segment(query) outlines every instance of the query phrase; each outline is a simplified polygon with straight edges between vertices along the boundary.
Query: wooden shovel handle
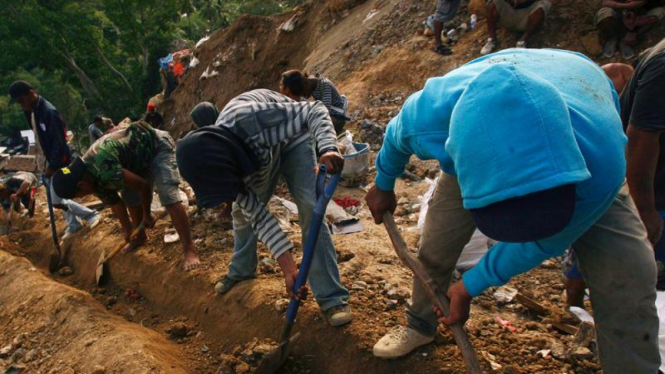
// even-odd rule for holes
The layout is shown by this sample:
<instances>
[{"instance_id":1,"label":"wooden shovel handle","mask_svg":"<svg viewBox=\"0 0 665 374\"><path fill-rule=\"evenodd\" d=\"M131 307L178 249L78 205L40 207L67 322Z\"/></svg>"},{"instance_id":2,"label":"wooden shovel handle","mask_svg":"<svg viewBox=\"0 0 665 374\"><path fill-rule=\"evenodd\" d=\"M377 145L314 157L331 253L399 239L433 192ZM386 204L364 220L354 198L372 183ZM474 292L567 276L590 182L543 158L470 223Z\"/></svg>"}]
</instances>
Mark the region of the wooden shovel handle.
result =
<instances>
[{"instance_id":1,"label":"wooden shovel handle","mask_svg":"<svg viewBox=\"0 0 665 374\"><path fill-rule=\"evenodd\" d=\"M432 304L444 312L447 317L450 313L450 302L446 295L436 291L437 287L433 280L419 261L411 255L406 244L399 231L390 212L386 212L383 216L383 222L385 226L396 252L401 261L412 271L416 280L421 284ZM470 341L468 336L464 330L462 324L458 323L449 326L457 345L460 349L467 366L468 373L473 374L483 374L474 349Z\"/></svg>"}]
</instances>

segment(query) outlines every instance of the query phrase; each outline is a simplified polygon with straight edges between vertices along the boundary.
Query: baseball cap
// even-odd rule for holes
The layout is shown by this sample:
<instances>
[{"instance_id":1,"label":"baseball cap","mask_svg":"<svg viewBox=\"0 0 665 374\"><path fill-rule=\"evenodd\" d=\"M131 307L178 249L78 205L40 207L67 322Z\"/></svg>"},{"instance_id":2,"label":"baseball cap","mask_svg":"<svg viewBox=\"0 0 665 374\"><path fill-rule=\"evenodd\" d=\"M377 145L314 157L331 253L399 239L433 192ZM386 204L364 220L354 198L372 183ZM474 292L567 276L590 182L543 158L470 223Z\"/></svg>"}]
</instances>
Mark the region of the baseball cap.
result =
<instances>
[{"instance_id":1,"label":"baseball cap","mask_svg":"<svg viewBox=\"0 0 665 374\"><path fill-rule=\"evenodd\" d=\"M27 82L22 80L18 80L13 82L10 86L9 90L10 98L10 103L14 103L21 97L29 93L35 88Z\"/></svg>"},{"instance_id":2,"label":"baseball cap","mask_svg":"<svg viewBox=\"0 0 665 374\"><path fill-rule=\"evenodd\" d=\"M575 209L576 195L576 189L573 183L562 186L502 201L480 208L469 210L478 229L490 238L503 242L532 242L553 236L565 228L571 220Z\"/></svg>"},{"instance_id":3,"label":"baseball cap","mask_svg":"<svg viewBox=\"0 0 665 374\"><path fill-rule=\"evenodd\" d=\"M69 199L74 198L78 190L77 184L82 178L86 169L86 167L81 157L76 157L69 166L60 169L54 173L52 180L54 191L60 198Z\"/></svg>"}]
</instances>

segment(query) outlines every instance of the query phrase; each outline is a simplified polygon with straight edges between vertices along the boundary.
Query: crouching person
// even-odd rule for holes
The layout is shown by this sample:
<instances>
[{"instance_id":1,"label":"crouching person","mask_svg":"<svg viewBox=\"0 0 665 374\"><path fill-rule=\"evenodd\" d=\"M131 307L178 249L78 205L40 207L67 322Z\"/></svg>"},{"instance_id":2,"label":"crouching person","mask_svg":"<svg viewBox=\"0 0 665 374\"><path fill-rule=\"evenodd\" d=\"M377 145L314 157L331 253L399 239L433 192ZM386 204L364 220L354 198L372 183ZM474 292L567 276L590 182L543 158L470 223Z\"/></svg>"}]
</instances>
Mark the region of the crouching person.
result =
<instances>
[{"instance_id":1,"label":"crouching person","mask_svg":"<svg viewBox=\"0 0 665 374\"><path fill-rule=\"evenodd\" d=\"M200 128L179 141L176 152L179 169L196 194L198 204L205 208L212 208L227 203L233 206L234 251L228 272L215 287L217 293L224 294L241 281L254 278L258 261L257 254L257 238L264 242L279 264L285 278L287 292L291 293L296 279L297 269L291 253L293 245L266 206L273 193L280 175L284 178L299 210L299 218L304 242L306 242L316 200L315 183L316 160L311 140L315 141L320 163L324 163L332 174L341 172L344 160L337 149L335 132L326 108L321 102L297 102L279 93L260 88L238 96L230 101L220 114L215 125ZM349 294L340 281L335 250L329 229L322 224L309 277L310 285L317 302L331 325L338 326L351 322L352 316L347 301Z\"/></svg>"},{"instance_id":2,"label":"crouching person","mask_svg":"<svg viewBox=\"0 0 665 374\"><path fill-rule=\"evenodd\" d=\"M167 132L154 129L147 123L139 121L131 124L125 129L111 133L96 141L82 157L77 158L66 168L58 170L54 176L54 188L57 194L65 198L82 197L93 193L111 207L114 215L120 220L128 245L122 250L126 253L145 243L148 238L144 230L132 238L132 232L141 225L145 228L152 228L155 223L150 211L154 184L162 204L169 214L183 245L185 259L184 266L185 271L197 267L200 263L191 235L187 213L181 201L178 188L180 179L175 160L175 143ZM117 194L122 191L122 200Z\"/></svg>"},{"instance_id":3,"label":"crouching person","mask_svg":"<svg viewBox=\"0 0 665 374\"><path fill-rule=\"evenodd\" d=\"M27 214L31 217L34 215L35 201L34 197L36 188L38 184L38 179L33 173L20 171L7 177L0 183L0 198L3 207L9 214L11 208L18 212L22 210L18 202L20 201L27 210Z\"/></svg>"}]
</instances>

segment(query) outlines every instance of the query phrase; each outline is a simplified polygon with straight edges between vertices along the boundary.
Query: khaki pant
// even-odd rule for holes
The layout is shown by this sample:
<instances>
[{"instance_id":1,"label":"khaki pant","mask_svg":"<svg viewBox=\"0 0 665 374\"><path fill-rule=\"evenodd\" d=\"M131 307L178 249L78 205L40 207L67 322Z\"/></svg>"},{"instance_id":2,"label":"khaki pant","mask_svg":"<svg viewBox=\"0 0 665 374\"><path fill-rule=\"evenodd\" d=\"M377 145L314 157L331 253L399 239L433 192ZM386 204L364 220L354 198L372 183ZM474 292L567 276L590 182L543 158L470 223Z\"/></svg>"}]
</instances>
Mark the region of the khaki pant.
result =
<instances>
[{"instance_id":1,"label":"khaki pant","mask_svg":"<svg viewBox=\"0 0 665 374\"><path fill-rule=\"evenodd\" d=\"M573 245L580 267L589 287L596 325L600 360L605 374L657 374L660 361L657 342L658 334L658 318L655 307L655 297L656 269L652 250L646 238L646 232L626 188L622 189L606 213L584 234ZM447 290L452 272L463 248L471 238L475 225L469 212L463 208L460 189L456 178L443 173L440 178L434 194L430 201L418 257L438 285L440 290ZM426 295L418 283L414 281L412 302L407 311L407 319L410 327L430 337L436 333L437 322Z\"/></svg>"}]
</instances>

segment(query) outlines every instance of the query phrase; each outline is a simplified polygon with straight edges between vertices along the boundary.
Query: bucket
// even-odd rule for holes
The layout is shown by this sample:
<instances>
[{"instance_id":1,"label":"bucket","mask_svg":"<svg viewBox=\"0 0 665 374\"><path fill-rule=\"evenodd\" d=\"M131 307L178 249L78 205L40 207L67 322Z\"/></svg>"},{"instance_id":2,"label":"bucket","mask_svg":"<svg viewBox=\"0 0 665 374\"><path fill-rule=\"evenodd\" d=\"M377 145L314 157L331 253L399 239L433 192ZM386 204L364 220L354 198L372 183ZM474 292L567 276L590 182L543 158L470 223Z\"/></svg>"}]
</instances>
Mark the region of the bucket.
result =
<instances>
[{"instance_id":1,"label":"bucket","mask_svg":"<svg viewBox=\"0 0 665 374\"><path fill-rule=\"evenodd\" d=\"M361 184L364 180L369 171L370 147L368 143L361 143L353 142L353 145L357 152L344 155L345 160L344 167L342 171L342 177L347 183L347 187L355 187Z\"/></svg>"}]
</instances>

